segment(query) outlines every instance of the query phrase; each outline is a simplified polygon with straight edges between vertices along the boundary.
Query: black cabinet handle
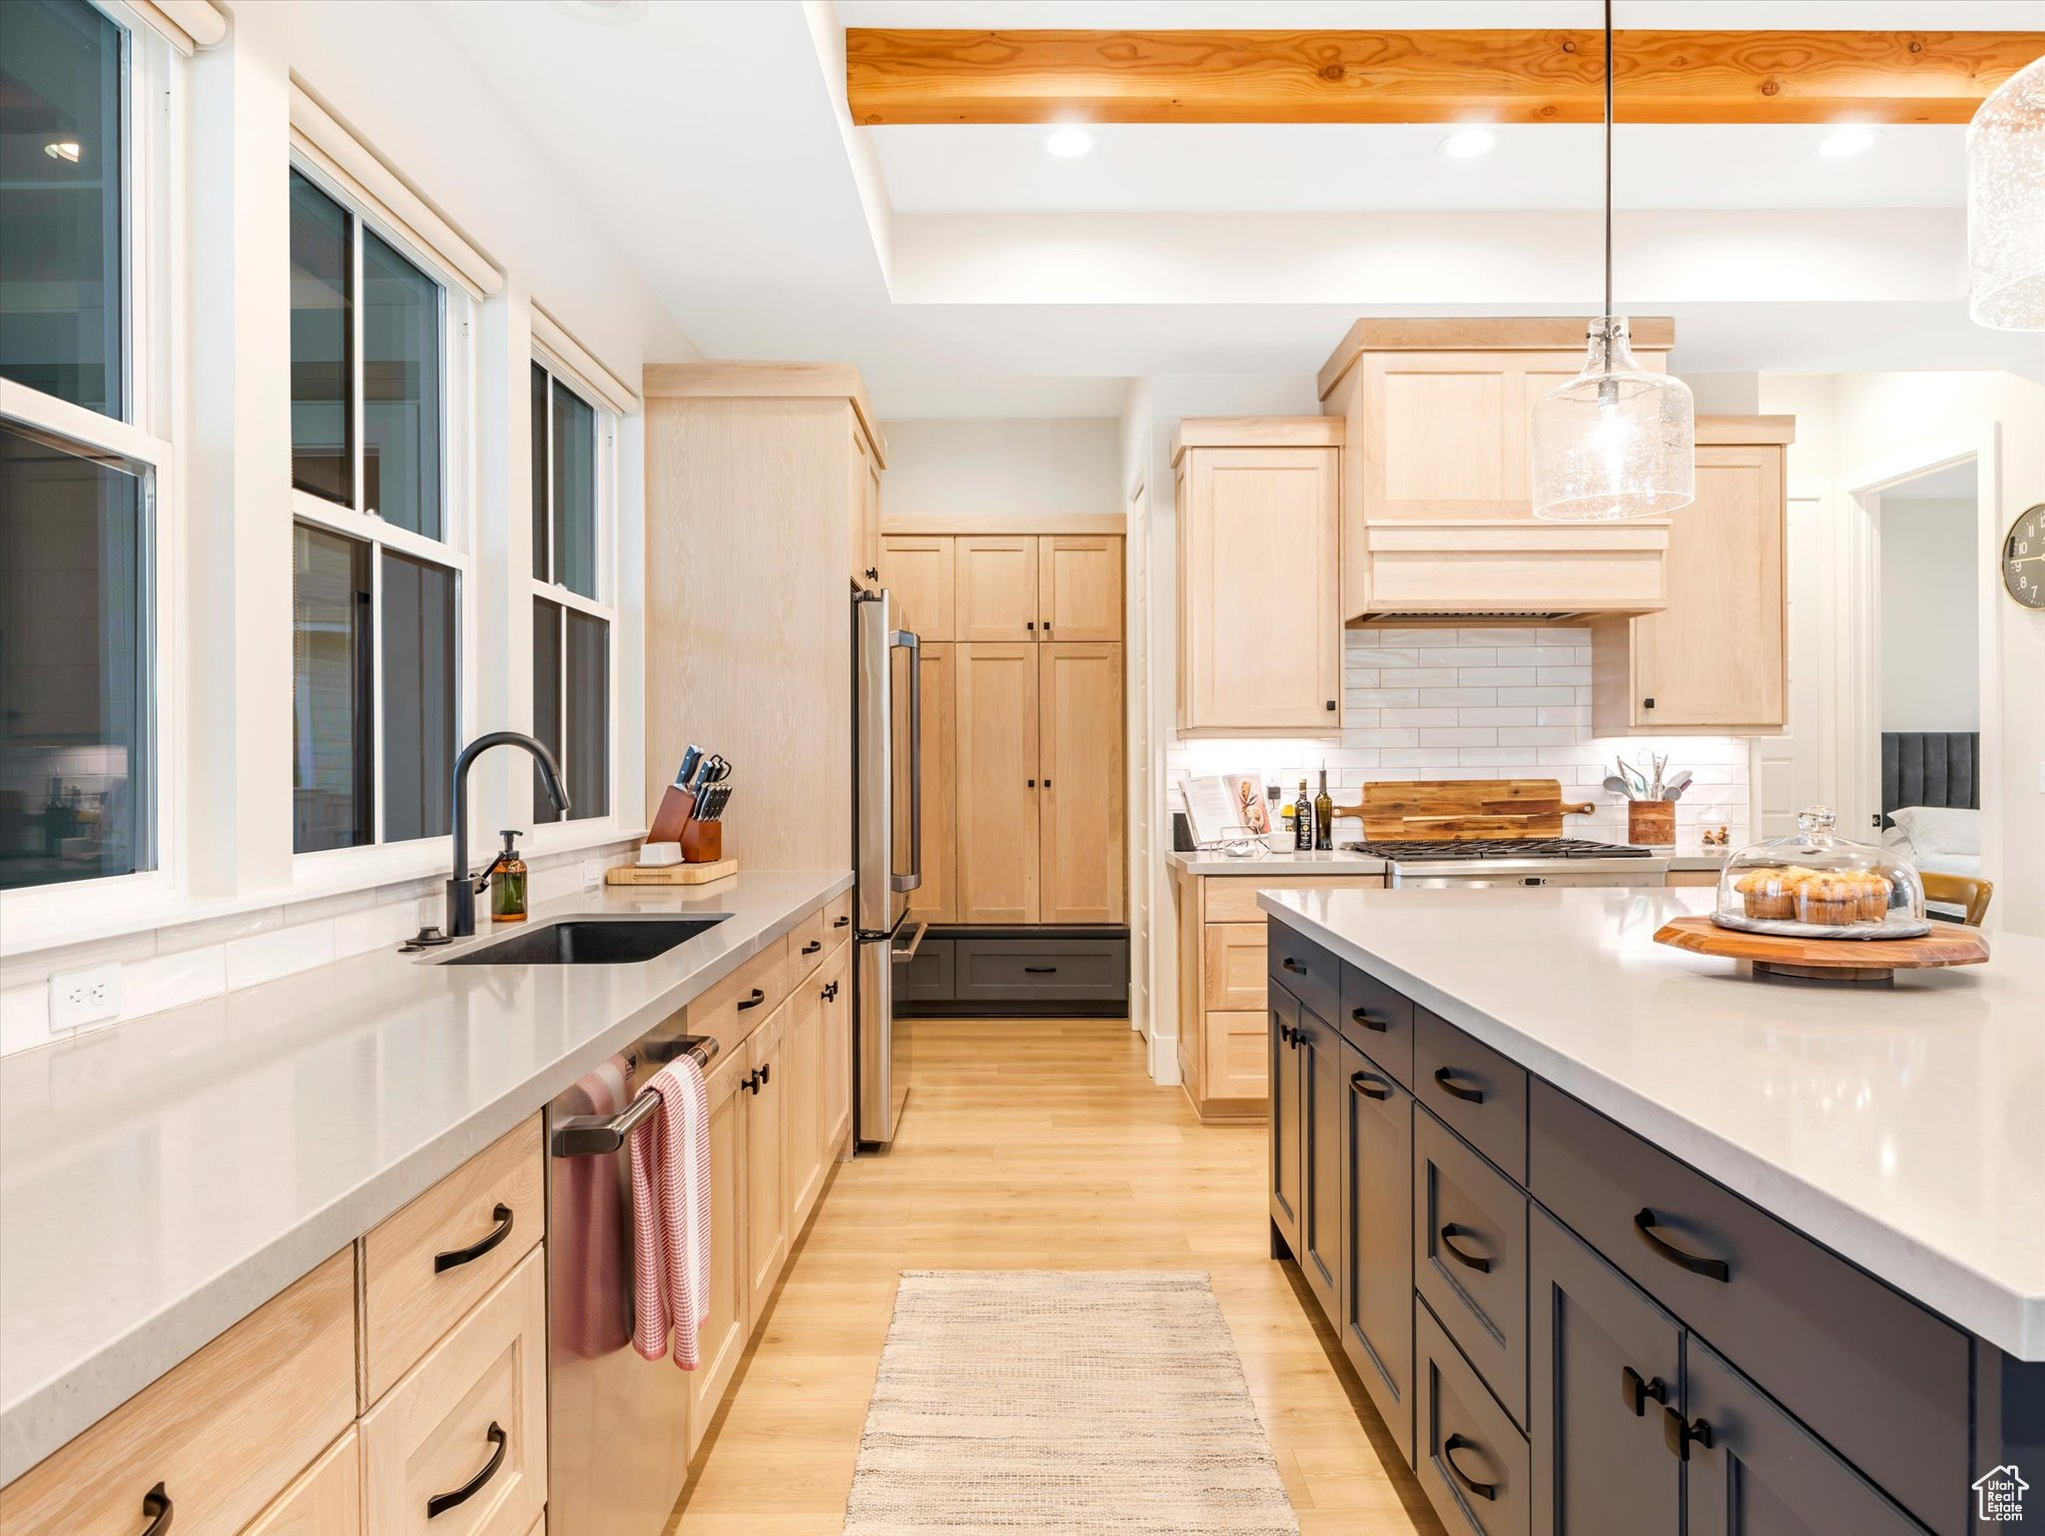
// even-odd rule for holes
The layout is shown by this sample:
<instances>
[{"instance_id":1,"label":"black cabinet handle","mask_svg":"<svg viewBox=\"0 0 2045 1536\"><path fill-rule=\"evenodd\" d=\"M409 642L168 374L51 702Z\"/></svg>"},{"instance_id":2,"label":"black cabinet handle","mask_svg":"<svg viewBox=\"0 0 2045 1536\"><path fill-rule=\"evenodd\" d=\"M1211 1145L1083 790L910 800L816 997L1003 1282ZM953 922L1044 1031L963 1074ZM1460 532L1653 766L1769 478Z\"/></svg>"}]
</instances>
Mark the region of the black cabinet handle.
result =
<instances>
[{"instance_id":1,"label":"black cabinet handle","mask_svg":"<svg viewBox=\"0 0 2045 1536\"><path fill-rule=\"evenodd\" d=\"M426 1515L429 1520L469 1500L485 1486L500 1468L505 1457L508 1441L507 1433L495 1422L491 1422L486 1435L494 1447L492 1454L483 1468L465 1484L451 1492L429 1496L426 1505Z\"/></svg>"},{"instance_id":2,"label":"black cabinet handle","mask_svg":"<svg viewBox=\"0 0 2045 1536\"><path fill-rule=\"evenodd\" d=\"M1723 1260L1699 1257L1685 1252L1666 1241L1654 1229L1660 1224L1652 1208L1642 1208L1634 1217L1634 1225L1643 1242L1661 1257L1691 1272L1722 1283L1729 1282L1730 1276L1729 1266Z\"/></svg>"},{"instance_id":3,"label":"black cabinet handle","mask_svg":"<svg viewBox=\"0 0 2045 1536\"><path fill-rule=\"evenodd\" d=\"M1026 781L1027 787L1036 787L1036 778L1030 778Z\"/></svg>"},{"instance_id":4,"label":"black cabinet handle","mask_svg":"<svg viewBox=\"0 0 2045 1536\"><path fill-rule=\"evenodd\" d=\"M1388 1028L1388 1021L1371 1017L1366 1007L1352 1008L1352 1019L1357 1023L1375 1032L1386 1032Z\"/></svg>"},{"instance_id":5,"label":"black cabinet handle","mask_svg":"<svg viewBox=\"0 0 2045 1536\"><path fill-rule=\"evenodd\" d=\"M1689 1459L1689 1446L1694 1443L1708 1449L1714 1445L1712 1427L1702 1418L1687 1422L1675 1408L1664 1406L1664 1438L1669 1451L1686 1463Z\"/></svg>"},{"instance_id":6,"label":"black cabinet handle","mask_svg":"<svg viewBox=\"0 0 2045 1536\"><path fill-rule=\"evenodd\" d=\"M838 995L840 983L835 979L821 989L820 996L823 1001L834 1001Z\"/></svg>"},{"instance_id":7,"label":"black cabinet handle","mask_svg":"<svg viewBox=\"0 0 2045 1536\"><path fill-rule=\"evenodd\" d=\"M1293 958L1288 956L1281 959L1282 969L1295 974L1302 975L1308 974L1308 968L1298 962Z\"/></svg>"},{"instance_id":8,"label":"black cabinet handle","mask_svg":"<svg viewBox=\"0 0 2045 1536\"><path fill-rule=\"evenodd\" d=\"M1458 1433L1452 1434L1443 1442L1441 1460L1462 1486L1476 1496L1487 1500L1496 1501L1498 1484L1474 1480L1457 1465L1453 1457L1455 1451L1462 1448L1483 1449L1476 1442Z\"/></svg>"},{"instance_id":9,"label":"black cabinet handle","mask_svg":"<svg viewBox=\"0 0 2045 1536\"><path fill-rule=\"evenodd\" d=\"M1058 970L1058 966L1023 966L1024 974L1055 974Z\"/></svg>"},{"instance_id":10,"label":"black cabinet handle","mask_svg":"<svg viewBox=\"0 0 2045 1536\"><path fill-rule=\"evenodd\" d=\"M1452 1258L1462 1265L1479 1273L1489 1273L1493 1265L1490 1259L1471 1255L1456 1245L1454 1237L1476 1235L1472 1230L1451 1222L1441 1228L1438 1235L1441 1246Z\"/></svg>"},{"instance_id":11,"label":"black cabinet handle","mask_svg":"<svg viewBox=\"0 0 2045 1536\"><path fill-rule=\"evenodd\" d=\"M1034 632L1036 626L1035 621L1026 621L1026 629L1030 632Z\"/></svg>"},{"instance_id":12,"label":"black cabinet handle","mask_svg":"<svg viewBox=\"0 0 2045 1536\"><path fill-rule=\"evenodd\" d=\"M1391 1095L1391 1085L1384 1079L1369 1073L1359 1071L1352 1074L1351 1081L1352 1089L1373 1100L1387 1100Z\"/></svg>"},{"instance_id":13,"label":"black cabinet handle","mask_svg":"<svg viewBox=\"0 0 2045 1536\"><path fill-rule=\"evenodd\" d=\"M1290 1026L1281 1024L1279 1031L1281 1039L1290 1046L1294 1043L1297 1037L1297 1031Z\"/></svg>"},{"instance_id":14,"label":"black cabinet handle","mask_svg":"<svg viewBox=\"0 0 2045 1536\"><path fill-rule=\"evenodd\" d=\"M840 915L833 920L832 925L833 929L843 928L849 926L850 920L849 915Z\"/></svg>"},{"instance_id":15,"label":"black cabinet handle","mask_svg":"<svg viewBox=\"0 0 2045 1536\"><path fill-rule=\"evenodd\" d=\"M1644 1417L1645 1403L1650 1398L1663 1405L1667 1404L1668 1388L1661 1378L1644 1379L1631 1366L1622 1367L1622 1401L1635 1417Z\"/></svg>"},{"instance_id":16,"label":"black cabinet handle","mask_svg":"<svg viewBox=\"0 0 2045 1536\"><path fill-rule=\"evenodd\" d=\"M812 940L803 947L800 953L804 955L814 954L820 951L823 946L821 940Z\"/></svg>"},{"instance_id":17,"label":"black cabinet handle","mask_svg":"<svg viewBox=\"0 0 2045 1536\"><path fill-rule=\"evenodd\" d=\"M163 1482L159 1481L144 1497L142 1504L142 1513L151 1520L140 1536L166 1536L171 1531L174 1511L173 1501L168 1496Z\"/></svg>"},{"instance_id":18,"label":"black cabinet handle","mask_svg":"<svg viewBox=\"0 0 2045 1536\"><path fill-rule=\"evenodd\" d=\"M763 1086L769 1082L771 1077L771 1062L762 1065L758 1073L759 1081Z\"/></svg>"},{"instance_id":19,"label":"black cabinet handle","mask_svg":"<svg viewBox=\"0 0 2045 1536\"><path fill-rule=\"evenodd\" d=\"M759 1094L761 1085L764 1080L762 1069L754 1069L743 1081L740 1086L742 1091L750 1091L755 1097Z\"/></svg>"},{"instance_id":20,"label":"black cabinet handle","mask_svg":"<svg viewBox=\"0 0 2045 1536\"><path fill-rule=\"evenodd\" d=\"M764 1002L766 993L761 989L756 988L752 990L749 998L738 1003L737 1010L744 1011L758 1006Z\"/></svg>"},{"instance_id":21,"label":"black cabinet handle","mask_svg":"<svg viewBox=\"0 0 2045 1536\"><path fill-rule=\"evenodd\" d=\"M1486 1098L1482 1090L1458 1086L1453 1080L1454 1074L1451 1068L1443 1067L1435 1071L1434 1078L1444 1091L1454 1097L1468 1102L1482 1104Z\"/></svg>"},{"instance_id":22,"label":"black cabinet handle","mask_svg":"<svg viewBox=\"0 0 2045 1536\"><path fill-rule=\"evenodd\" d=\"M473 1245L436 1254L433 1266L435 1274L463 1265L483 1256L500 1244L512 1231L514 1222L513 1211L507 1206L499 1202L493 1207L492 1220L497 1224L490 1233Z\"/></svg>"}]
</instances>

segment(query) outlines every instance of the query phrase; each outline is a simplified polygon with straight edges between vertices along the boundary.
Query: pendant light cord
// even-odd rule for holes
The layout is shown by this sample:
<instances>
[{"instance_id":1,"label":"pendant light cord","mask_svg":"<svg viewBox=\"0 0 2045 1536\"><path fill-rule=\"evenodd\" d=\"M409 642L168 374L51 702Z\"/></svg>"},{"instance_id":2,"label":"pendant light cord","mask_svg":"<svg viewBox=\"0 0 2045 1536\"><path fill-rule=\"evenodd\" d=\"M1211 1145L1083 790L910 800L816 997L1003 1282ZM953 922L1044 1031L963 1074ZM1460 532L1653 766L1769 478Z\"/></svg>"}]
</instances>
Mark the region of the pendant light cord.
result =
<instances>
[{"instance_id":1,"label":"pendant light cord","mask_svg":"<svg viewBox=\"0 0 2045 1536\"><path fill-rule=\"evenodd\" d=\"M1604 316L1609 325L1613 312L1613 73L1614 39L1611 0L1604 0L1604 150L1605 154L1604 217L1604 253L1605 275Z\"/></svg>"}]
</instances>

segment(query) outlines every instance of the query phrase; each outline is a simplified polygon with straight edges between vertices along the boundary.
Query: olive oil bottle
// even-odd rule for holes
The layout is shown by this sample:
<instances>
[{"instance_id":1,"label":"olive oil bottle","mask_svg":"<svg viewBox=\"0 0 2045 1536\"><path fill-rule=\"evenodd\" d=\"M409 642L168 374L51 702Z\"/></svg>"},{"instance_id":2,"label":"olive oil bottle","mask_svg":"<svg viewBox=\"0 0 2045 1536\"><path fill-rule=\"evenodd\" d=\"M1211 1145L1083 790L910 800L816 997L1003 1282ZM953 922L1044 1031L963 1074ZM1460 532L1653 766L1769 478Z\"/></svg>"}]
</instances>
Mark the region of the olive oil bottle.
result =
<instances>
[{"instance_id":1,"label":"olive oil bottle","mask_svg":"<svg viewBox=\"0 0 2045 1536\"><path fill-rule=\"evenodd\" d=\"M1294 846L1296 851L1311 851L1315 845L1315 823L1314 804L1309 796L1307 779L1301 778L1295 802L1296 809Z\"/></svg>"},{"instance_id":2,"label":"olive oil bottle","mask_svg":"<svg viewBox=\"0 0 2045 1536\"><path fill-rule=\"evenodd\" d=\"M1314 847L1320 850L1331 851L1333 847L1332 838L1333 803L1328 790L1326 769L1324 764L1319 773L1318 790L1313 800L1315 829Z\"/></svg>"}]
</instances>

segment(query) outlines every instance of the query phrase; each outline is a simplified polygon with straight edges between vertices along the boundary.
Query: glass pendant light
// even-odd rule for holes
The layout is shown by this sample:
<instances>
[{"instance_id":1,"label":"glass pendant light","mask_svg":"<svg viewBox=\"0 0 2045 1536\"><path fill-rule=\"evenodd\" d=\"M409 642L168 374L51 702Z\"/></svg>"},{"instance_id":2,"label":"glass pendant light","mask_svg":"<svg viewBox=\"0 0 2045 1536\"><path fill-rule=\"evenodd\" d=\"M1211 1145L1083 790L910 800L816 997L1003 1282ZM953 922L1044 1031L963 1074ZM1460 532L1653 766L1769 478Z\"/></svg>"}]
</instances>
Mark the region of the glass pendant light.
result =
<instances>
[{"instance_id":1,"label":"glass pendant light","mask_svg":"<svg viewBox=\"0 0 2045 1536\"><path fill-rule=\"evenodd\" d=\"M1984 101L1971 121L1967 136L1970 317L1978 324L1999 330L2045 331L2045 57L2015 73Z\"/></svg>"},{"instance_id":2,"label":"glass pendant light","mask_svg":"<svg viewBox=\"0 0 2045 1536\"><path fill-rule=\"evenodd\" d=\"M1641 369L1632 357L1626 319L1613 315L1612 213L1613 37L1610 0L1605 0L1605 300L1603 317L1589 326L1587 360L1578 377L1537 400L1531 418L1532 512L1536 518L1558 521L1596 521L1662 515L1689 504L1694 498L1694 402L1688 386L1674 377Z\"/></svg>"}]
</instances>

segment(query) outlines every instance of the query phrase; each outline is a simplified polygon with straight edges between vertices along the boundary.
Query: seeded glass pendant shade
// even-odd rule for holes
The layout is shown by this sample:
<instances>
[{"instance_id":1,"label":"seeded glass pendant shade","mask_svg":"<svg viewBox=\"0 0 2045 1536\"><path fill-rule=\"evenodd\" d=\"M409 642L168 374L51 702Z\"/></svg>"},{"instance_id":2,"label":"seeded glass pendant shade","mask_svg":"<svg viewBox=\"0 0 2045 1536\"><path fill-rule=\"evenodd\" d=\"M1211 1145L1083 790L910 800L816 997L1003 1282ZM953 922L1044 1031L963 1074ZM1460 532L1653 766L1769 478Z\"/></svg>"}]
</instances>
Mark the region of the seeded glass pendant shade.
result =
<instances>
[{"instance_id":1,"label":"seeded glass pendant shade","mask_svg":"<svg viewBox=\"0 0 2045 1536\"><path fill-rule=\"evenodd\" d=\"M1999 330L2045 331L2045 57L2017 72L1983 102L1972 120L1967 134L1970 316L1978 324Z\"/></svg>"},{"instance_id":2,"label":"seeded glass pendant shade","mask_svg":"<svg viewBox=\"0 0 2045 1536\"><path fill-rule=\"evenodd\" d=\"M1612 313L1612 29L1610 0L1605 1L1605 308L1603 318L1589 324L1586 363L1576 379L1542 396L1533 409L1529 428L1533 516L1552 521L1603 521L1662 515L1688 505L1694 498L1694 400L1683 381L1640 368L1631 354L1627 322Z\"/></svg>"}]
</instances>

